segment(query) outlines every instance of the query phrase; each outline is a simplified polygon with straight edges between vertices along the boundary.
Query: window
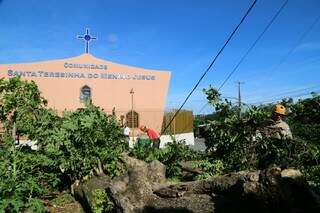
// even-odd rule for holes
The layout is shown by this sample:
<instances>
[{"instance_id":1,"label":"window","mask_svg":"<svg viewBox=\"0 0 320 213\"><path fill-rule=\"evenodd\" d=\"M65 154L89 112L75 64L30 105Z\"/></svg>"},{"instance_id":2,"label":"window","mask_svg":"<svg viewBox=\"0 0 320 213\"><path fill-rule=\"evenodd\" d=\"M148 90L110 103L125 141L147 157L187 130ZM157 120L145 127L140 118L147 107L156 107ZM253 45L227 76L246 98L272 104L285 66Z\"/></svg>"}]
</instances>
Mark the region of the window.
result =
<instances>
[{"instance_id":1,"label":"window","mask_svg":"<svg viewBox=\"0 0 320 213\"><path fill-rule=\"evenodd\" d=\"M80 93L80 100L83 101L87 100L91 100L91 88L85 85L85 86L82 87Z\"/></svg>"},{"instance_id":2,"label":"window","mask_svg":"<svg viewBox=\"0 0 320 213\"><path fill-rule=\"evenodd\" d=\"M139 114L137 112L133 111L129 111L126 115L126 120L128 127L133 128L138 128L139 124Z\"/></svg>"}]
</instances>

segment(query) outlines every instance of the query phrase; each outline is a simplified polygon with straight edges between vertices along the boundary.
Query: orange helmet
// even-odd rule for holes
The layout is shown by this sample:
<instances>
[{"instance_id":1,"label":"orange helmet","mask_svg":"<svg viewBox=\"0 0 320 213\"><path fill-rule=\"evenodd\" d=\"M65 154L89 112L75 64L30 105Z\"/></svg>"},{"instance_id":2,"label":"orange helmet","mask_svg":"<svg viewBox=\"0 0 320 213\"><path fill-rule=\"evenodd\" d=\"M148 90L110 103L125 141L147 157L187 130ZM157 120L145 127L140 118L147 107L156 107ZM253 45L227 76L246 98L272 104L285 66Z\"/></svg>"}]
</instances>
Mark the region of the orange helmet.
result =
<instances>
[{"instance_id":1,"label":"orange helmet","mask_svg":"<svg viewBox=\"0 0 320 213\"><path fill-rule=\"evenodd\" d=\"M279 104L276 104L273 111L278 114L282 115L286 115L286 109L283 105Z\"/></svg>"}]
</instances>

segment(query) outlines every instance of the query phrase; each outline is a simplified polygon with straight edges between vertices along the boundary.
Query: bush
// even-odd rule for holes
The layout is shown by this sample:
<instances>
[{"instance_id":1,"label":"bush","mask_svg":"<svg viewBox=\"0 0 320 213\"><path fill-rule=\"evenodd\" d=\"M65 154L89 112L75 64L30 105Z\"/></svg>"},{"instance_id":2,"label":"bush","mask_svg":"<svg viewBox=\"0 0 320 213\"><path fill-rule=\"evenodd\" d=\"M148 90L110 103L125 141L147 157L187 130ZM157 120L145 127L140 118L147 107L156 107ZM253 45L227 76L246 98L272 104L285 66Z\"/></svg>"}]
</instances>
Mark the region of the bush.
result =
<instances>
[{"instance_id":1,"label":"bush","mask_svg":"<svg viewBox=\"0 0 320 213\"><path fill-rule=\"evenodd\" d=\"M186 146L184 141L176 141L173 137L173 142L166 145L166 147L159 152L158 153L157 159L165 165L166 165L166 176L170 178L177 177L179 178L181 175L181 167L179 163L182 161L194 160L199 158L199 153L196 152L192 150L187 146Z\"/></svg>"},{"instance_id":2,"label":"bush","mask_svg":"<svg viewBox=\"0 0 320 213\"><path fill-rule=\"evenodd\" d=\"M130 152L129 155L138 159L143 160L147 162L150 162L156 159L157 157L157 152L160 150L156 150L152 147L152 143L151 140L144 139L143 143L138 142L133 148Z\"/></svg>"},{"instance_id":3,"label":"bush","mask_svg":"<svg viewBox=\"0 0 320 213\"><path fill-rule=\"evenodd\" d=\"M127 149L128 145L123 135L120 127L115 117L107 115L99 108L87 102L86 107L72 112L65 112L62 116L58 116L56 112L45 108L46 102L40 95L38 88L34 82L21 81L20 78L0 79L0 120L6 128L6 132L0 144L0 211L19 212L28 211L45 212L41 201L42 197L64 187L69 187L73 182L84 179L91 175L106 173L112 176L120 175L122 167L118 163L119 154ZM23 134L32 140L37 142L39 149L35 151L31 150L28 146L22 147L15 146L15 139L11 137L16 133Z\"/></svg>"},{"instance_id":4,"label":"bush","mask_svg":"<svg viewBox=\"0 0 320 213\"><path fill-rule=\"evenodd\" d=\"M147 162L150 162L157 159L166 166L166 177L171 178L181 179L181 167L179 163L183 161L193 160L201 158L201 154L197 152L192 150L187 146L186 146L184 141L176 141L173 137L173 142L166 144L165 148L161 149L155 149L150 146L151 145L139 143L131 150L130 155L131 156Z\"/></svg>"},{"instance_id":5,"label":"bush","mask_svg":"<svg viewBox=\"0 0 320 213\"><path fill-rule=\"evenodd\" d=\"M262 128L270 124L271 110L272 105L254 106L249 108L239 117L239 109L235 107L227 100L221 100L220 95L214 88L205 89L209 103L211 103L215 109L213 120L207 121L205 135L207 150L212 164L216 160L221 160L227 171L235 171L251 169L262 169L271 166L276 165L285 167L290 166L302 169L316 165L320 158L319 140L320 136L318 127L319 127L320 118L319 114L320 108L320 99L318 95L310 99L300 100L295 104L291 99L281 101L291 112L288 117L288 121L292 128L294 140L281 140L266 138L262 136L258 137L257 132Z\"/></svg>"},{"instance_id":6,"label":"bush","mask_svg":"<svg viewBox=\"0 0 320 213\"><path fill-rule=\"evenodd\" d=\"M0 94L1 98L0 105L0 120L5 128L5 132L0 143L0 212L22 212L26 211L33 212L44 212L44 207L40 199L44 195L50 193L59 183L54 165L54 161L46 155L46 153L41 151L37 152L32 150L28 147L16 146L15 138L11 138L20 131L27 131L32 129L32 125L36 119L35 118L36 112L45 106L46 100L41 96L37 86L34 82L21 81L20 78L13 78L9 79L0 79Z\"/></svg>"},{"instance_id":7,"label":"bush","mask_svg":"<svg viewBox=\"0 0 320 213\"><path fill-rule=\"evenodd\" d=\"M98 213L113 212L115 211L115 207L114 204L110 198L110 197L106 191L107 190L101 189L96 189L93 193L93 209L94 213Z\"/></svg>"},{"instance_id":8,"label":"bush","mask_svg":"<svg viewBox=\"0 0 320 213\"><path fill-rule=\"evenodd\" d=\"M115 117L113 116L108 116L98 107L88 104L85 108L79 109L74 112L65 112L59 125L49 130L51 134L46 137L41 145L47 150L48 154L56 159L56 162L62 172L68 176L72 182L83 179L86 176L94 174L99 175L105 172L112 176L117 175L117 163L119 155L122 152L126 149L128 145L125 140L120 127Z\"/></svg>"},{"instance_id":9,"label":"bush","mask_svg":"<svg viewBox=\"0 0 320 213\"><path fill-rule=\"evenodd\" d=\"M8 211L21 212L27 210L31 212L44 212L44 207L41 201L41 197L49 193L59 184L59 180L55 172L56 172L52 166L55 163L43 153L34 151L27 147L15 147L13 139L5 139L5 143L0 149L0 212Z\"/></svg>"},{"instance_id":10,"label":"bush","mask_svg":"<svg viewBox=\"0 0 320 213\"><path fill-rule=\"evenodd\" d=\"M194 167L196 168L200 168L203 172L202 174L196 176L196 179L199 180L217 176L223 174L224 168L223 162L220 160L200 160L202 161L197 161L194 163Z\"/></svg>"},{"instance_id":11,"label":"bush","mask_svg":"<svg viewBox=\"0 0 320 213\"><path fill-rule=\"evenodd\" d=\"M320 194L320 165L315 165L313 166L309 166L304 169L303 172L307 179L309 184L314 190L315 191L319 194Z\"/></svg>"},{"instance_id":12,"label":"bush","mask_svg":"<svg viewBox=\"0 0 320 213\"><path fill-rule=\"evenodd\" d=\"M62 193L64 194L59 195L50 201L53 205L58 206L62 206L66 204L69 204L75 202L75 200L71 194L67 193Z\"/></svg>"}]
</instances>

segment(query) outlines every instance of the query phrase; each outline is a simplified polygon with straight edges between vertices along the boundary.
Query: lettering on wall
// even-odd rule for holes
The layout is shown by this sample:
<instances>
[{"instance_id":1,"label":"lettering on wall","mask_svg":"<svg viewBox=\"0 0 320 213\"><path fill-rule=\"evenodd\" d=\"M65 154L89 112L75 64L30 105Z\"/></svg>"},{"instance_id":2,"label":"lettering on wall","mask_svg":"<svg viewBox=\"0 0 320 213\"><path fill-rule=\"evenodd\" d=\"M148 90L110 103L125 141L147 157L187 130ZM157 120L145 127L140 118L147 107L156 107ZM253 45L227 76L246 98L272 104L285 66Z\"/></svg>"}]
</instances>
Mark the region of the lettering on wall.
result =
<instances>
[{"instance_id":1,"label":"lettering on wall","mask_svg":"<svg viewBox=\"0 0 320 213\"><path fill-rule=\"evenodd\" d=\"M83 69L81 68L88 69L98 69L107 70L107 65L95 64L87 64L71 63L65 62L64 65L65 68L78 68Z\"/></svg>"},{"instance_id":2,"label":"lettering on wall","mask_svg":"<svg viewBox=\"0 0 320 213\"><path fill-rule=\"evenodd\" d=\"M60 78L77 79L81 78L96 79L107 79L128 80L154 80L156 79L155 75L132 74L122 73L94 73L72 72L62 72L54 71L56 72L42 71L23 71L13 70L9 69L7 72L8 77L12 77L19 76L23 77L40 78Z\"/></svg>"}]
</instances>

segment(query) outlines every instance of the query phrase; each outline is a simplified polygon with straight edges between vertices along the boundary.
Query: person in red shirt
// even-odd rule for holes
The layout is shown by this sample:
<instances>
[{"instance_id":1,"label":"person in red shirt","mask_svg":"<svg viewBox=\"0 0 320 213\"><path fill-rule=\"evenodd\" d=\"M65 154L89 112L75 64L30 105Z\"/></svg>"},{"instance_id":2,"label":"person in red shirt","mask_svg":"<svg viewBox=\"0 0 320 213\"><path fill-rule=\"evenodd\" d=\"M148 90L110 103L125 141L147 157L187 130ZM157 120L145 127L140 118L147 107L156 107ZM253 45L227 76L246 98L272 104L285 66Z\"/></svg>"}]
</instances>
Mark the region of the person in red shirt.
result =
<instances>
[{"instance_id":1,"label":"person in red shirt","mask_svg":"<svg viewBox=\"0 0 320 213\"><path fill-rule=\"evenodd\" d=\"M154 148L158 148L159 150L160 144L160 137L159 133L158 133L154 130L150 128L145 127L147 126L142 125L141 127L140 125L140 130L146 133L151 141L153 142L153 146Z\"/></svg>"}]
</instances>

